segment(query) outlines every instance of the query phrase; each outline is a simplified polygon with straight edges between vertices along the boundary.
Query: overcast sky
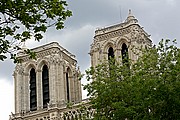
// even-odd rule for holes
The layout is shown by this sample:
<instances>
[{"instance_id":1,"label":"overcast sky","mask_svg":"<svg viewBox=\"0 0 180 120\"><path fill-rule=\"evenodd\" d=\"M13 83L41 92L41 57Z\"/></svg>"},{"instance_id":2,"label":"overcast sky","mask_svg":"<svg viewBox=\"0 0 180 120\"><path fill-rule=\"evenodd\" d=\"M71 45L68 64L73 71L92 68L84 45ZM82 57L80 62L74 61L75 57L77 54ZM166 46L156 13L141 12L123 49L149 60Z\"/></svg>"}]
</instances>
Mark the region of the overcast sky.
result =
<instances>
[{"instance_id":1,"label":"overcast sky","mask_svg":"<svg viewBox=\"0 0 180 120\"><path fill-rule=\"evenodd\" d=\"M178 46L180 46L180 35L179 31L180 27L180 0L68 0L69 5L68 8L73 11L73 16L65 22L65 27L63 30L57 31L53 29L49 29L45 35L43 40L39 43L32 40L26 43L29 48L35 47L52 41L57 41L62 46L75 55L82 72L90 66L90 58L88 54L90 49L90 45L93 41L94 31L98 28L104 27L112 25L117 24L124 21L128 14L128 10L131 9L134 16L138 19L139 23L144 29L147 33L151 35L151 38L154 44L157 44L162 38L167 39L167 38L172 40L177 38ZM0 60L0 86L1 84L0 91L0 120L8 120L10 112L14 112L14 100L13 93L14 95L13 79L12 74L15 66L12 61L8 60L2 62Z\"/></svg>"}]
</instances>

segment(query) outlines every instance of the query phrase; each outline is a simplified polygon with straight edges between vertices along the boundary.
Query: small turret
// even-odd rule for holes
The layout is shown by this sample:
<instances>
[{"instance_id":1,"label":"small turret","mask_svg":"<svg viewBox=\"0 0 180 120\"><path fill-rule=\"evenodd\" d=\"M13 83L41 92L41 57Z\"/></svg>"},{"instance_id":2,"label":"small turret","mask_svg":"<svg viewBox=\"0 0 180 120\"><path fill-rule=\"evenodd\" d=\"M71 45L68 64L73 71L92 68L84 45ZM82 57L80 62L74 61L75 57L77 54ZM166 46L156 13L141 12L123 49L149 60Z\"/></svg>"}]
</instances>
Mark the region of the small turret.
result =
<instances>
[{"instance_id":1,"label":"small turret","mask_svg":"<svg viewBox=\"0 0 180 120\"><path fill-rule=\"evenodd\" d=\"M127 22L134 21L136 24L138 21L134 16L131 11L131 9L129 9L129 11L127 19L124 21Z\"/></svg>"}]
</instances>

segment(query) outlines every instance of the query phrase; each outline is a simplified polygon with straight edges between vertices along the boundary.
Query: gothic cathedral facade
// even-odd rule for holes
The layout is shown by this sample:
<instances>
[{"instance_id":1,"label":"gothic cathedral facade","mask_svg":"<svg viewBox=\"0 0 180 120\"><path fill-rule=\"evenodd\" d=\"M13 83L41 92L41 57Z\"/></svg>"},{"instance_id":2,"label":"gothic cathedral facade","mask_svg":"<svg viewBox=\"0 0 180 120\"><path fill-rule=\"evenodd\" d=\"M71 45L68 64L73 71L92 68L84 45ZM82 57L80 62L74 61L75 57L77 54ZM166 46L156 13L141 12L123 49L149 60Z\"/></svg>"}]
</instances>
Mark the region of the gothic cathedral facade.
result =
<instances>
[{"instance_id":1,"label":"gothic cathedral facade","mask_svg":"<svg viewBox=\"0 0 180 120\"><path fill-rule=\"evenodd\" d=\"M22 62L17 64L14 73L15 100L15 114L10 115L10 120L72 120L75 118L80 119L81 114L76 108L73 110L68 109L66 103L71 102L76 106L78 104L82 102L81 81L77 79L80 72L77 66L77 62L74 55L70 53L56 42L54 42L32 49L37 55L37 60L30 59L24 52L19 52L18 55ZM111 57L115 57L118 61L122 61L124 55L128 55L127 57L134 61L138 60L138 56L132 51L133 45L137 48L144 47L151 47L152 43L148 35L138 23L138 20L131 14L130 10L127 19L122 23L107 27L96 30L93 42L90 49L91 65L94 67L99 64L105 59L109 59ZM67 117L62 113L69 111Z\"/></svg>"}]
</instances>

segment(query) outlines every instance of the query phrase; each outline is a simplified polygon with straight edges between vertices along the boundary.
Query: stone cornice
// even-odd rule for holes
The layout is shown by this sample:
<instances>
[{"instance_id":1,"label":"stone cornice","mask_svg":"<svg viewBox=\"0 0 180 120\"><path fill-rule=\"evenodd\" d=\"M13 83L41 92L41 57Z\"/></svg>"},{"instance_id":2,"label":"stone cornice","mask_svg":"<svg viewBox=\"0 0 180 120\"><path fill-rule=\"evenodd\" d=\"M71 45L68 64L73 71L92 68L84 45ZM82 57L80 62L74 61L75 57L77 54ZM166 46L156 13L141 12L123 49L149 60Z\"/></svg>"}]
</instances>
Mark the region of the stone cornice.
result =
<instances>
[{"instance_id":1,"label":"stone cornice","mask_svg":"<svg viewBox=\"0 0 180 120\"><path fill-rule=\"evenodd\" d=\"M54 104L48 105L48 108L35 111L30 111L19 113L13 114L13 112L10 116L10 120L15 120L19 118L26 119L34 120L36 118L44 118L44 117L48 119L49 118L53 119L51 118L54 116L50 116L49 114L54 112L58 112L58 115L60 116L55 116L55 117L59 117L63 118L64 116L62 115L66 115L68 114L66 113L71 113L67 115L69 116L69 115L72 116L76 114L77 115L81 114L80 107L81 106L83 106L89 108L90 105L87 103L89 103L89 99L87 99L83 100L83 101L79 103L79 102L74 104L74 105L70 106L72 107L71 109L67 107L68 106L64 103L66 102L60 101ZM90 110L93 112L94 112L94 109L87 109Z\"/></svg>"},{"instance_id":2,"label":"stone cornice","mask_svg":"<svg viewBox=\"0 0 180 120\"><path fill-rule=\"evenodd\" d=\"M96 34L94 37L94 43L95 43L106 40L116 37L125 36L123 35L132 34L130 35L132 38L129 38L133 41L132 37L133 39L134 35L137 36L137 35L142 37L142 34L147 40L148 38L148 42L151 42L150 38L149 40L150 35L147 34L139 24L130 24L129 26L123 27L121 28L119 25L119 29L114 30L110 30L105 32L101 34ZM106 29L108 29L107 27ZM93 44L92 45L93 47Z\"/></svg>"},{"instance_id":3,"label":"stone cornice","mask_svg":"<svg viewBox=\"0 0 180 120\"><path fill-rule=\"evenodd\" d=\"M64 52L62 55L64 60L68 61L69 62L74 65L78 63L77 62L75 59L73 59L65 54Z\"/></svg>"},{"instance_id":4,"label":"stone cornice","mask_svg":"<svg viewBox=\"0 0 180 120\"><path fill-rule=\"evenodd\" d=\"M37 47L33 49L31 49L32 51L36 53L37 57L36 55L37 58L42 58L49 55L55 54L59 54L63 53L71 59L76 61L75 59L75 55L72 54L62 47L56 42L54 42L41 46ZM21 52L18 53L18 58L22 60L22 61L26 61L30 60L29 55L28 55L21 51Z\"/></svg>"},{"instance_id":5,"label":"stone cornice","mask_svg":"<svg viewBox=\"0 0 180 120\"><path fill-rule=\"evenodd\" d=\"M95 35L94 40L95 41L91 44L91 48L90 53L91 55L93 51L94 52L99 51L102 46L102 41L110 40L110 39L114 38L118 40L120 39L118 38L125 38L131 42L135 42L139 44L145 44L145 43L149 46L151 46L152 42L149 37L151 36L147 34L140 25L136 23L137 24L129 24L125 26L127 27L122 27L121 24L109 27L109 28L102 29L102 32L104 29L104 33L99 34L101 33ZM114 44L115 46L118 42L117 43L115 39L115 44ZM123 22L122 24L124 24ZM111 41L113 41L112 39ZM116 28L113 28L114 27Z\"/></svg>"},{"instance_id":6,"label":"stone cornice","mask_svg":"<svg viewBox=\"0 0 180 120\"><path fill-rule=\"evenodd\" d=\"M122 23L118 24L107 27L102 28L98 28L95 32L95 36L101 35L104 34L115 31L121 29L123 29L129 27L129 26L134 24L139 25L138 22L138 20L136 19L135 19Z\"/></svg>"},{"instance_id":7,"label":"stone cornice","mask_svg":"<svg viewBox=\"0 0 180 120\"><path fill-rule=\"evenodd\" d=\"M119 24L104 28L96 30L95 33L94 39L94 43L105 40L116 37L123 36L127 34L129 34L135 31L141 34L144 34L145 37L148 38L151 36L149 35L144 31L143 27L142 27L137 23L137 19L132 19L132 20ZM152 41L149 38L150 42Z\"/></svg>"},{"instance_id":8,"label":"stone cornice","mask_svg":"<svg viewBox=\"0 0 180 120\"><path fill-rule=\"evenodd\" d=\"M137 24L131 24L131 25L124 27L121 28L121 27L118 29L111 31L113 30L106 32L103 33L105 34L99 34L94 36L95 41L101 41L116 37L122 36L126 34L128 34L132 32L132 26L136 26L141 27Z\"/></svg>"}]
</instances>

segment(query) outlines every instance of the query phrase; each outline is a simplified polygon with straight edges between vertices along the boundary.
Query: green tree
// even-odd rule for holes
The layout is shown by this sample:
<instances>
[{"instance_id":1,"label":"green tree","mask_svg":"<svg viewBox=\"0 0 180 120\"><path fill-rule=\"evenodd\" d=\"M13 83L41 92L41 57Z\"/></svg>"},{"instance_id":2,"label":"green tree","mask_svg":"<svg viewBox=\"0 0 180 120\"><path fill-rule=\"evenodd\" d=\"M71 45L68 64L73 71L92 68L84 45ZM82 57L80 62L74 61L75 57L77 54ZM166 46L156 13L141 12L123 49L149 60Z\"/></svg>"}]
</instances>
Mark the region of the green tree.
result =
<instances>
[{"instance_id":1,"label":"green tree","mask_svg":"<svg viewBox=\"0 0 180 120\"><path fill-rule=\"evenodd\" d=\"M8 54L10 54L12 60L14 58L14 62L18 62L16 58L16 54L17 50L21 49L19 45L20 45L20 43L25 41L31 38L33 38L38 41L42 39L43 37L42 33L46 31L48 27L55 26L57 30L58 29L62 29L64 26L64 21L73 14L70 11L66 9L67 5L66 1L64 0L1 0L0 3L0 60L2 61L6 59ZM36 55L29 50L24 51L32 56L30 57L36 57L33 55Z\"/></svg>"},{"instance_id":2,"label":"green tree","mask_svg":"<svg viewBox=\"0 0 180 120\"><path fill-rule=\"evenodd\" d=\"M142 54L139 58L136 63L132 64L129 61L131 68L127 67L127 66L117 62L114 65L114 62L105 62L101 64L94 68L90 68L90 69L86 71L88 81L92 81L90 83L84 86L84 89L87 89L91 101L90 103L96 112L94 119L101 120L126 120L124 119L133 120L175 120L180 119L180 88L180 50L175 45L176 41L171 42L173 43L168 42L171 40L162 40L157 47L150 48L145 50L142 50Z\"/></svg>"}]
</instances>

